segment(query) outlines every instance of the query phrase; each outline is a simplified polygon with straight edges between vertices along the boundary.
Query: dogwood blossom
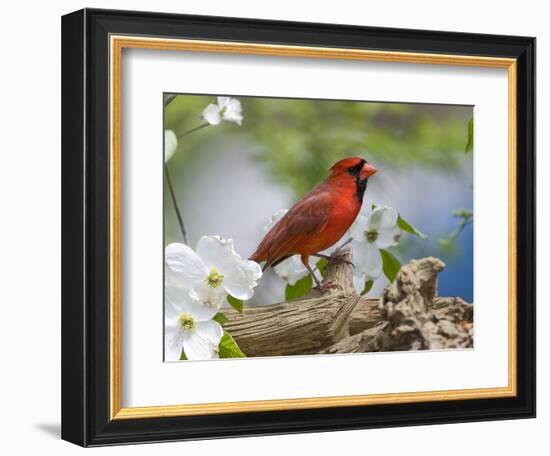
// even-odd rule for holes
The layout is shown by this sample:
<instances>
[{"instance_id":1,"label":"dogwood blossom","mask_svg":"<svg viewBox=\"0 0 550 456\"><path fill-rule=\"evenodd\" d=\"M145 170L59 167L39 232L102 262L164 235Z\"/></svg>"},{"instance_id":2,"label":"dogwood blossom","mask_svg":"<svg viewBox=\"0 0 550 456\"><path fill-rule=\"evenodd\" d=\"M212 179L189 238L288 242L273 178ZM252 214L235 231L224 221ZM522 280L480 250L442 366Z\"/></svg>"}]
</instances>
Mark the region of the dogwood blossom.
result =
<instances>
[{"instance_id":1,"label":"dogwood blossom","mask_svg":"<svg viewBox=\"0 0 550 456\"><path fill-rule=\"evenodd\" d=\"M166 163L173 155L176 151L178 146L178 142L176 134L171 130L165 129L164 134L164 153L165 157L164 158Z\"/></svg>"},{"instance_id":2,"label":"dogwood blossom","mask_svg":"<svg viewBox=\"0 0 550 456\"><path fill-rule=\"evenodd\" d=\"M373 209L365 209L357 218L350 229L350 233L352 240L353 258L353 262L355 266L354 273L360 276L365 275L366 280L373 280L379 277L382 273L383 265L380 250L392 246L396 246L399 242L401 231L397 225L398 217L398 212L393 208L385 206L381 206Z\"/></svg>"},{"instance_id":3,"label":"dogwood blossom","mask_svg":"<svg viewBox=\"0 0 550 456\"><path fill-rule=\"evenodd\" d=\"M229 97L217 97L217 104L211 103L202 111L202 118L211 125L218 125L223 121L234 122L240 126L243 119L241 102L237 99Z\"/></svg>"},{"instance_id":4,"label":"dogwood blossom","mask_svg":"<svg viewBox=\"0 0 550 456\"><path fill-rule=\"evenodd\" d=\"M301 279L309 274L308 270L304 266L299 256L295 255L288 259L278 264L274 269L275 273L286 282L290 285L294 285Z\"/></svg>"},{"instance_id":5,"label":"dogwood blossom","mask_svg":"<svg viewBox=\"0 0 550 456\"><path fill-rule=\"evenodd\" d=\"M223 330L219 323L211 319L217 313L216 309L206 306L191 298L186 290L180 288L166 287L165 292L165 361L175 361L180 360L182 349L188 360L201 360L219 358L218 347L223 334Z\"/></svg>"},{"instance_id":6,"label":"dogwood blossom","mask_svg":"<svg viewBox=\"0 0 550 456\"><path fill-rule=\"evenodd\" d=\"M172 243L165 248L165 277L167 285L188 290L191 298L213 309L219 309L228 294L240 300L248 300L253 296L254 290L263 274L261 268L256 262L243 259L234 251L233 239L225 240L218 236L202 236L197 245L196 252L187 245L180 243Z\"/></svg>"}]
</instances>

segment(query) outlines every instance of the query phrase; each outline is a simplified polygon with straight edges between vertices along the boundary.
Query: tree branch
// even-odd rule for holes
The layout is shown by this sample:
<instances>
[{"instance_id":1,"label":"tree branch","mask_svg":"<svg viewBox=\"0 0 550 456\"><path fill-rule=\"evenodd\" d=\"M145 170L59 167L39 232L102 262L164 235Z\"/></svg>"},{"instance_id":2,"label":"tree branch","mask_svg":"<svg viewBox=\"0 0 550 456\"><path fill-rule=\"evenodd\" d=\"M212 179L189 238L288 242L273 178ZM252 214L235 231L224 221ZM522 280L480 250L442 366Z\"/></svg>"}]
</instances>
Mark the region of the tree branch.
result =
<instances>
[{"instance_id":1,"label":"tree branch","mask_svg":"<svg viewBox=\"0 0 550 456\"><path fill-rule=\"evenodd\" d=\"M323 284L333 283L334 287L324 292L314 289L304 298L262 307L246 308L243 314L231 310L223 309L229 320L225 327L232 335L247 356L266 356L321 353L360 353L364 352L452 348L467 348L473 346L473 306L458 298L437 298L437 275L445 267L442 261L432 257L412 261L401 268L394 282L386 287L380 299L367 299L359 297L353 288L352 267L348 262L352 259L351 246L346 246L333 253L334 261L329 262Z\"/></svg>"}]
</instances>

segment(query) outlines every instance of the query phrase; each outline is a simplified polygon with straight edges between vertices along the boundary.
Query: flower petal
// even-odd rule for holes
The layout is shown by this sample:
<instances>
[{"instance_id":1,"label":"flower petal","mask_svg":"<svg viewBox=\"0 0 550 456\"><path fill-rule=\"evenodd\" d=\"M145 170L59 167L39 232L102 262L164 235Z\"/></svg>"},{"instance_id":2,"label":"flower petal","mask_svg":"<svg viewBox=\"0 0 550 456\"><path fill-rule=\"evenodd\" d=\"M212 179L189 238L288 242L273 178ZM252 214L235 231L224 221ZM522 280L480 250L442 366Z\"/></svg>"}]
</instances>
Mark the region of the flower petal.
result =
<instances>
[{"instance_id":1,"label":"flower petal","mask_svg":"<svg viewBox=\"0 0 550 456\"><path fill-rule=\"evenodd\" d=\"M356 241L352 241L353 257L353 262L355 266L355 273L360 276L360 275L365 274L366 279L377 279L382 273L382 262L380 253L378 248L376 248L373 244L367 243L360 243Z\"/></svg>"},{"instance_id":2,"label":"flower petal","mask_svg":"<svg viewBox=\"0 0 550 456\"><path fill-rule=\"evenodd\" d=\"M356 241L362 242L366 242L365 233L368 229L368 219L364 214L360 214L356 219L350 228L349 232L351 237Z\"/></svg>"},{"instance_id":3,"label":"flower petal","mask_svg":"<svg viewBox=\"0 0 550 456\"><path fill-rule=\"evenodd\" d=\"M289 284L294 286L296 282L304 277L309 273L297 255L295 255L290 258L282 262L276 266L274 268L275 273Z\"/></svg>"},{"instance_id":4,"label":"flower petal","mask_svg":"<svg viewBox=\"0 0 550 456\"><path fill-rule=\"evenodd\" d=\"M368 221L368 228L375 230L387 229L391 228L396 225L398 217L398 212L393 208L385 206L374 208L371 214Z\"/></svg>"},{"instance_id":5,"label":"flower petal","mask_svg":"<svg viewBox=\"0 0 550 456\"><path fill-rule=\"evenodd\" d=\"M226 290L221 286L213 288L208 285L206 281L201 281L194 286L190 291L190 296L195 303L203 309L196 309L190 305L189 308L191 312L197 312L193 315L199 321L207 320L213 317L221 307L227 295Z\"/></svg>"},{"instance_id":6,"label":"flower petal","mask_svg":"<svg viewBox=\"0 0 550 456\"><path fill-rule=\"evenodd\" d=\"M183 311L184 302L190 299L188 291L184 289L170 286L165 286L165 318L177 318Z\"/></svg>"},{"instance_id":7,"label":"flower petal","mask_svg":"<svg viewBox=\"0 0 550 456\"><path fill-rule=\"evenodd\" d=\"M165 336L164 357L164 361L179 361L181 356L183 345L183 333L180 329L178 324L177 319L165 319L165 331L164 338Z\"/></svg>"},{"instance_id":8,"label":"flower petal","mask_svg":"<svg viewBox=\"0 0 550 456\"><path fill-rule=\"evenodd\" d=\"M207 274L207 269L200 258L191 248L184 244L178 243L171 243L165 249L165 261L167 270L166 278L170 285L188 289L193 287L198 282L204 280Z\"/></svg>"},{"instance_id":9,"label":"flower petal","mask_svg":"<svg viewBox=\"0 0 550 456\"><path fill-rule=\"evenodd\" d=\"M164 152L165 156L164 158L166 162L173 156L177 149L178 145L177 137L174 131L166 129L164 132Z\"/></svg>"},{"instance_id":10,"label":"flower petal","mask_svg":"<svg viewBox=\"0 0 550 456\"><path fill-rule=\"evenodd\" d=\"M211 125L218 125L221 123L222 119L220 108L215 104L210 103L203 111L201 118Z\"/></svg>"},{"instance_id":11,"label":"flower petal","mask_svg":"<svg viewBox=\"0 0 550 456\"><path fill-rule=\"evenodd\" d=\"M231 296L241 300L246 300L251 299L254 293L253 289L257 286L262 276L262 269L258 263L248 260L242 260L242 263L235 269L226 275L223 286Z\"/></svg>"},{"instance_id":12,"label":"flower petal","mask_svg":"<svg viewBox=\"0 0 550 456\"><path fill-rule=\"evenodd\" d=\"M218 96L217 99L217 104L220 111L227 107L229 103L232 98L230 97L222 96Z\"/></svg>"},{"instance_id":13,"label":"flower petal","mask_svg":"<svg viewBox=\"0 0 550 456\"><path fill-rule=\"evenodd\" d=\"M216 322L211 320L207 322L198 322L194 331L187 331L183 333L183 344L185 354L189 360L199 360L214 359L219 357L218 348L223 332L221 326Z\"/></svg>"},{"instance_id":14,"label":"flower petal","mask_svg":"<svg viewBox=\"0 0 550 456\"><path fill-rule=\"evenodd\" d=\"M207 340L211 343L217 347L219 344L223 336L223 330L220 324L212 319L207 321L198 322L196 326L196 331L202 338Z\"/></svg>"},{"instance_id":15,"label":"flower petal","mask_svg":"<svg viewBox=\"0 0 550 456\"><path fill-rule=\"evenodd\" d=\"M204 301L195 298L194 289L189 290L173 287L165 287L165 317L170 318L178 318L181 313L186 313L192 315L196 321L205 321L210 319L216 314L225 298L226 294L222 287L222 296L218 298L219 302L218 306L211 306L204 303Z\"/></svg>"},{"instance_id":16,"label":"flower petal","mask_svg":"<svg viewBox=\"0 0 550 456\"><path fill-rule=\"evenodd\" d=\"M365 286L366 279L365 279L363 274L357 276L354 272L353 279L353 284L355 289L358 294L362 292Z\"/></svg>"},{"instance_id":17,"label":"flower petal","mask_svg":"<svg viewBox=\"0 0 550 456\"><path fill-rule=\"evenodd\" d=\"M227 121L233 122L241 126L243 118L242 111L242 107L240 101L231 97L224 108L223 111L223 119Z\"/></svg>"},{"instance_id":18,"label":"flower petal","mask_svg":"<svg viewBox=\"0 0 550 456\"><path fill-rule=\"evenodd\" d=\"M386 247L394 246L398 245L400 238L401 234L401 230L396 226L393 227L379 230L377 237L374 243L379 249L388 248Z\"/></svg>"},{"instance_id":19,"label":"flower petal","mask_svg":"<svg viewBox=\"0 0 550 456\"><path fill-rule=\"evenodd\" d=\"M170 268L166 266L164 271L165 287L179 287L179 282L177 273L174 273Z\"/></svg>"},{"instance_id":20,"label":"flower petal","mask_svg":"<svg viewBox=\"0 0 550 456\"><path fill-rule=\"evenodd\" d=\"M263 274L261 268L255 261L243 260L235 251L232 239L225 240L217 236L203 236L199 241L197 247L197 253L209 269L215 267L223 276L223 280L222 285L229 294L238 299L245 300L250 299L253 294L253 289L258 283Z\"/></svg>"},{"instance_id":21,"label":"flower petal","mask_svg":"<svg viewBox=\"0 0 550 456\"><path fill-rule=\"evenodd\" d=\"M216 235L210 235L208 236L203 236L199 239L196 250L198 255L209 272L212 268L216 268L223 274L220 268L223 264L229 266L235 261L240 258L233 249L233 240L225 240Z\"/></svg>"}]
</instances>

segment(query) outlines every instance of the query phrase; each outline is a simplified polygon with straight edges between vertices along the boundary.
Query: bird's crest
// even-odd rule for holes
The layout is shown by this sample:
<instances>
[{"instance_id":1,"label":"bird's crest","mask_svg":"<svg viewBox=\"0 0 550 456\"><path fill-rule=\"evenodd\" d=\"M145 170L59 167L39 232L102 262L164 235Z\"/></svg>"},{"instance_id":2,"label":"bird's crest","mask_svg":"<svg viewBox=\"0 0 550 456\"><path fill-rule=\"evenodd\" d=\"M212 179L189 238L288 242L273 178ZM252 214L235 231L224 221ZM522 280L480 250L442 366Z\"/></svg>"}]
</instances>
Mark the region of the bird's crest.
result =
<instances>
[{"instance_id":1,"label":"bird's crest","mask_svg":"<svg viewBox=\"0 0 550 456\"><path fill-rule=\"evenodd\" d=\"M367 161L361 157L348 157L338 161L330 169L332 173L346 171L354 167L359 168Z\"/></svg>"}]
</instances>

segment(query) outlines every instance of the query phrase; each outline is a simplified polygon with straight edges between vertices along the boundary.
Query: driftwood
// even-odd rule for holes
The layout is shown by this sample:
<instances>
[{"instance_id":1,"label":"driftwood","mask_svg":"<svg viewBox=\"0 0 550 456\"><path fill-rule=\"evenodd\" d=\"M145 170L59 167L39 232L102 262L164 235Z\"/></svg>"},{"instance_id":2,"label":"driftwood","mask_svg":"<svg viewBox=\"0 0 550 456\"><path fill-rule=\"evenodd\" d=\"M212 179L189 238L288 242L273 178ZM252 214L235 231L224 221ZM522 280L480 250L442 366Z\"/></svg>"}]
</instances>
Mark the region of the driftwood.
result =
<instances>
[{"instance_id":1,"label":"driftwood","mask_svg":"<svg viewBox=\"0 0 550 456\"><path fill-rule=\"evenodd\" d=\"M251 357L262 356L325 353L356 353L382 351L469 348L473 347L473 306L459 298L447 298L437 297L437 275L445 266L441 260L431 257L415 260L402 267L393 283L387 286L379 299L368 299L358 296L353 287L352 272L352 253L350 247L345 247L333 253L333 260L328 264L323 284L332 286L324 291L314 289L306 296L296 300L261 307L245 308L243 315L232 310L225 312L229 320L225 327L233 336L244 353Z\"/></svg>"}]
</instances>

